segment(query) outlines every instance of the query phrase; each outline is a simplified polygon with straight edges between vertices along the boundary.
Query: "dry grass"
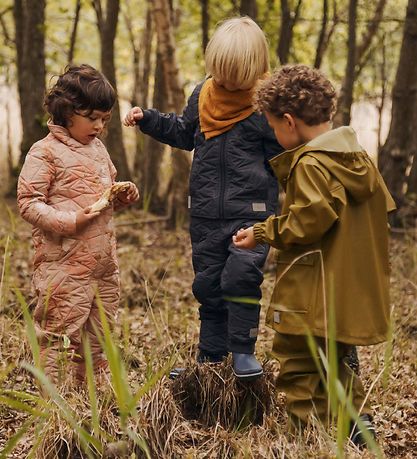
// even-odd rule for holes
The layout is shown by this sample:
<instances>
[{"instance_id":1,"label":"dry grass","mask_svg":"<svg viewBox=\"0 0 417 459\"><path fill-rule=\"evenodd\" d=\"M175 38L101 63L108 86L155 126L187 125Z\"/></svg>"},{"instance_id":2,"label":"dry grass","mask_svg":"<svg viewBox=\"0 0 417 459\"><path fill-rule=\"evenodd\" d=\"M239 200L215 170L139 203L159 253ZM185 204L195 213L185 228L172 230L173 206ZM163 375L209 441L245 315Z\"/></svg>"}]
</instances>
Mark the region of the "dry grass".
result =
<instances>
[{"instance_id":1,"label":"dry grass","mask_svg":"<svg viewBox=\"0 0 417 459\"><path fill-rule=\"evenodd\" d=\"M206 364L202 365L192 364L172 384L172 394L182 414L185 419L198 421L202 426L210 427L218 425L227 430L241 430L250 425L262 425L263 417L269 413L274 400L274 386L271 372L266 365L264 377L252 382L242 383L233 376L230 360L222 364Z\"/></svg>"},{"instance_id":2,"label":"dry grass","mask_svg":"<svg viewBox=\"0 0 417 459\"><path fill-rule=\"evenodd\" d=\"M190 248L186 231L162 232L156 226L134 227L119 227L119 254L122 276L123 295L116 334L128 366L128 382L132 391L137 391L160 368L174 356L179 364L187 367L187 372L173 382L165 376L139 399L136 415L128 418L128 427L146 440L151 458L323 458L340 456L335 443L335 432L326 433L320 425L313 425L297 438L287 436L283 394L276 394L272 386L279 367L274 361L266 363L266 378L248 387L239 385L231 373L230 364L196 366L193 362L198 331L196 304L191 293L192 272ZM360 349L361 371L365 385L369 387L389 359L390 366L386 376L377 382L371 395L379 442L387 458L417 458L417 388L416 381L417 359L417 245L415 239L401 239L392 240L392 295L394 326L393 352L385 352L384 345ZM9 278L3 285L3 296L0 314L0 393L10 390L36 397L38 393L34 379L30 373L20 367L21 362L30 360L20 308L10 288L12 284L22 289L26 298L30 298L29 227L18 220L15 230L5 215L0 215L0 248L4 250L7 236L12 235ZM28 458L33 445L38 445L36 458L88 457L81 447L79 437L54 401L49 401L47 418L30 421L32 416L0 400L0 451L12 435L26 422L30 425L8 458ZM92 426L90 401L87 392L62 389L61 395L71 409L79 423L99 440L101 452L93 452L92 457L145 457L146 453L135 445L120 422L119 411L111 385L97 392L100 432L95 432ZM256 351L261 360L267 360L272 341L272 332L262 327ZM344 453L348 457L372 457L370 453L346 447ZM274 274L268 271L264 285L265 299L270 296Z\"/></svg>"}]
</instances>

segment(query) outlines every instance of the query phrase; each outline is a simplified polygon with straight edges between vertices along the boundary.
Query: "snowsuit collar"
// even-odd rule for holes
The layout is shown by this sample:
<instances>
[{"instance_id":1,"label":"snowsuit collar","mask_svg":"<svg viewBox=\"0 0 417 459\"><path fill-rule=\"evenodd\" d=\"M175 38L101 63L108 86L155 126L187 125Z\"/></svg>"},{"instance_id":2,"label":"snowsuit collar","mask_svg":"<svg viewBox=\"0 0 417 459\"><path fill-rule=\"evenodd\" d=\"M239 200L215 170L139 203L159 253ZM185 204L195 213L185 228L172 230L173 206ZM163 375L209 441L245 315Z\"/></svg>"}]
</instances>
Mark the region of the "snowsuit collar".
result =
<instances>
[{"instance_id":1,"label":"snowsuit collar","mask_svg":"<svg viewBox=\"0 0 417 459\"><path fill-rule=\"evenodd\" d=\"M72 149L81 149L87 146L79 142L72 137L67 129L61 125L57 125L53 124L52 120L48 120L47 125L51 135L55 137L58 140Z\"/></svg>"}]
</instances>

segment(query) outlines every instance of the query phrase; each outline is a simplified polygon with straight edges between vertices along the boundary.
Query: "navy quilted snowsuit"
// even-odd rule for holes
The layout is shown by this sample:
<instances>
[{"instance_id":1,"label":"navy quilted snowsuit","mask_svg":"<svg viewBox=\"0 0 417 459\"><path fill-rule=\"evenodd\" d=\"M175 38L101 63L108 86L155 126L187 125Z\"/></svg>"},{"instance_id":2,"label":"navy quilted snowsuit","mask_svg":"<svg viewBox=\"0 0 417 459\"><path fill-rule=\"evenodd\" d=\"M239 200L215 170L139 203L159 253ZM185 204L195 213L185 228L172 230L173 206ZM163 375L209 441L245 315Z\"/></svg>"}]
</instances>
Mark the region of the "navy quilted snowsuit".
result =
<instances>
[{"instance_id":1,"label":"navy quilted snowsuit","mask_svg":"<svg viewBox=\"0 0 417 459\"><path fill-rule=\"evenodd\" d=\"M256 113L237 123L232 129L217 136L206 140L200 129L198 106L198 97L203 84L199 84L192 93L182 115L160 113L154 109L144 110L144 118L137 123L142 131L159 141L184 150L194 150L190 181L189 205L191 217L190 228L195 276L193 287L194 296L200 302L200 351L207 354L224 354L228 352L253 353L258 331L261 292L260 287L263 280L262 269L270 246L260 244L253 250L236 249L232 242L232 237L238 230L265 219L276 211L278 189L277 182L267 161L283 151L276 139L264 116Z\"/></svg>"}]
</instances>

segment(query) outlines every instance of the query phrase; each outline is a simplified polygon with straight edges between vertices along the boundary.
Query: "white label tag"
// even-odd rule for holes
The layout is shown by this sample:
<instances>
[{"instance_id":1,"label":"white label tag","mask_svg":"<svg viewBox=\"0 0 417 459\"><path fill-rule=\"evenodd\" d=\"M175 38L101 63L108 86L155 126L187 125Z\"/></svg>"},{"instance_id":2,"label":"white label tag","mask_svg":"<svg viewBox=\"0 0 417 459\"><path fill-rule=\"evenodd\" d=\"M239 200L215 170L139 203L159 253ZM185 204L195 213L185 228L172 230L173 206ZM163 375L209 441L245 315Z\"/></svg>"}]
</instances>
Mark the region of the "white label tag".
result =
<instances>
[{"instance_id":1,"label":"white label tag","mask_svg":"<svg viewBox=\"0 0 417 459\"><path fill-rule=\"evenodd\" d=\"M252 203L252 207L253 211L257 212L261 212L266 211L266 204L264 203Z\"/></svg>"},{"instance_id":2,"label":"white label tag","mask_svg":"<svg viewBox=\"0 0 417 459\"><path fill-rule=\"evenodd\" d=\"M192 208L191 207L191 196L188 196L188 209Z\"/></svg>"},{"instance_id":3,"label":"white label tag","mask_svg":"<svg viewBox=\"0 0 417 459\"><path fill-rule=\"evenodd\" d=\"M280 313L279 311L275 311L274 314L274 322L276 323L280 323L281 320Z\"/></svg>"}]
</instances>

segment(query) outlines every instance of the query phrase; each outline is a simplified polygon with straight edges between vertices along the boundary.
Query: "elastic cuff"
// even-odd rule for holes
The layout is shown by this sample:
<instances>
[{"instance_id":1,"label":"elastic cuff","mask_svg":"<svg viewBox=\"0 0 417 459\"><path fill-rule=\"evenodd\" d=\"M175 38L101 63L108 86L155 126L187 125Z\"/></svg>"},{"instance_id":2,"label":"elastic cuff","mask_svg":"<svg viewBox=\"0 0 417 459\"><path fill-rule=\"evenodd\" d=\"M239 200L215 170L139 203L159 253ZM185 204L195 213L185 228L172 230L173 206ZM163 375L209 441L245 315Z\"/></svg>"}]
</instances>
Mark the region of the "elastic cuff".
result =
<instances>
[{"instance_id":1,"label":"elastic cuff","mask_svg":"<svg viewBox=\"0 0 417 459\"><path fill-rule=\"evenodd\" d=\"M143 114L143 118L137 121L136 123L140 128L147 126L152 119L152 112L148 109L142 109Z\"/></svg>"},{"instance_id":2,"label":"elastic cuff","mask_svg":"<svg viewBox=\"0 0 417 459\"><path fill-rule=\"evenodd\" d=\"M259 243L263 243L265 242L264 238L265 232L265 228L263 223L258 223L253 226L254 237L256 242Z\"/></svg>"},{"instance_id":3,"label":"elastic cuff","mask_svg":"<svg viewBox=\"0 0 417 459\"><path fill-rule=\"evenodd\" d=\"M62 234L65 235L72 235L76 233L77 232L76 221L76 212L70 212L70 214L66 222L65 223L65 229Z\"/></svg>"}]
</instances>

